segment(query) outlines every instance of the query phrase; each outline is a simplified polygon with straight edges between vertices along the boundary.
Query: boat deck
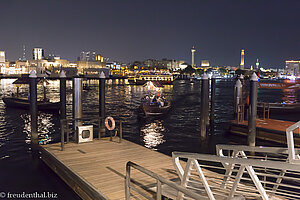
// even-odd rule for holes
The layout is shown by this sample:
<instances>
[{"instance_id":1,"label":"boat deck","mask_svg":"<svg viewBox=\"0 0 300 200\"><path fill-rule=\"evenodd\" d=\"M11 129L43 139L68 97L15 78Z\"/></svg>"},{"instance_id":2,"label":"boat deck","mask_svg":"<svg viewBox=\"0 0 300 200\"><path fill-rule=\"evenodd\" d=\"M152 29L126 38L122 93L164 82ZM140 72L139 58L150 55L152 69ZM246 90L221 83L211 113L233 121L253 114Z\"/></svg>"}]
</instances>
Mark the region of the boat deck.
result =
<instances>
[{"instance_id":1,"label":"boat deck","mask_svg":"<svg viewBox=\"0 0 300 200\"><path fill-rule=\"evenodd\" d=\"M294 124L295 122L279 120L271 119L257 119L256 121L257 133L256 137L263 140L275 142L285 144L287 143L286 138L286 129L290 126ZM244 120L243 122L239 122L236 120L232 120L231 123L231 132L235 134L246 135L248 135L248 121ZM295 146L300 146L300 140L299 129L294 131Z\"/></svg>"}]
</instances>

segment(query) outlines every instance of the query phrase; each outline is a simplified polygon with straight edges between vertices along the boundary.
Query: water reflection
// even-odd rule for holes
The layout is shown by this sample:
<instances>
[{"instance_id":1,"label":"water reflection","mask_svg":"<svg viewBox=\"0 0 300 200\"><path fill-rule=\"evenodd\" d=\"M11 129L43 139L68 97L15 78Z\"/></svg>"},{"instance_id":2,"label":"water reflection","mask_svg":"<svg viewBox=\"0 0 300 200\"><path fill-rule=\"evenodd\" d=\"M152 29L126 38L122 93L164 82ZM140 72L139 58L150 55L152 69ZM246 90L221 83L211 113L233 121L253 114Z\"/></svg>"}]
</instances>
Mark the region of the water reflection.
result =
<instances>
[{"instance_id":1,"label":"water reflection","mask_svg":"<svg viewBox=\"0 0 300 200\"><path fill-rule=\"evenodd\" d=\"M297 95L297 91L293 89L286 89L282 90L282 101L287 104L291 104L296 103L298 102Z\"/></svg>"},{"instance_id":2,"label":"water reflection","mask_svg":"<svg viewBox=\"0 0 300 200\"><path fill-rule=\"evenodd\" d=\"M158 145L163 143L167 141L163 139L164 137L165 136L161 133L165 132L165 129L162 122L158 120L156 120L152 122L144 125L145 126L141 127L141 135L143 138L144 146L151 149L158 150L154 147L157 147Z\"/></svg>"},{"instance_id":3,"label":"water reflection","mask_svg":"<svg viewBox=\"0 0 300 200\"><path fill-rule=\"evenodd\" d=\"M51 133L52 135L54 131L54 123L52 122L53 116L53 114L45 113L39 113L38 118L38 125L39 143L42 144L46 144L53 140L52 139ZM30 137L31 139L31 126L30 115L27 113L20 115L24 122L24 127L23 131L26 135L26 139L25 142L29 144L31 142Z\"/></svg>"}]
</instances>

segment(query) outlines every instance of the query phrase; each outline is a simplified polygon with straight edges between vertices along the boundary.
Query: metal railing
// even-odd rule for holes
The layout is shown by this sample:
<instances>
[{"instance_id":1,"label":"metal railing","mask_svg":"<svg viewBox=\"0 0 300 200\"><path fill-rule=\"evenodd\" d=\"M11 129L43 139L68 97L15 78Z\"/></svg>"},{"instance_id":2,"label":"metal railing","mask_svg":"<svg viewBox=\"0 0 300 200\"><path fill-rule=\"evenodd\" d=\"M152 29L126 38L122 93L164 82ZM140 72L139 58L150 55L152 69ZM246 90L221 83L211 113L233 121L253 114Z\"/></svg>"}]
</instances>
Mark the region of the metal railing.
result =
<instances>
[{"instance_id":1,"label":"metal railing","mask_svg":"<svg viewBox=\"0 0 300 200\"><path fill-rule=\"evenodd\" d=\"M126 166L126 176L125 191L127 200L131 197L131 189L147 199L155 199L147 194L140 189L134 186L136 183L131 177L131 167L155 179L156 183L156 199L161 199L165 189L161 188L164 184L174 189L173 194L177 200L184 199L230 199L237 197L241 199L261 199L265 200L272 199L299 199L300 195L300 148L294 148L294 130L300 128L300 121L286 129L288 148L272 147L253 147L241 145L216 145L217 155L213 155L179 152L173 152L172 157L174 166L180 179L180 185L164 178L132 162L128 162Z\"/></svg>"},{"instance_id":2,"label":"metal railing","mask_svg":"<svg viewBox=\"0 0 300 200\"><path fill-rule=\"evenodd\" d=\"M129 200L132 194L131 189L133 190L145 198L149 200L161 200L164 193L162 189L162 185L164 184L176 190L181 192L186 195L192 198L197 199L201 198L201 196L195 192L191 191L184 187L176 183L166 179L158 175L153 172L142 167L130 161L126 163L126 169L125 190L125 194L126 200ZM156 180L156 198L152 197L148 195L139 188L135 187L133 184L131 174L131 168L133 168Z\"/></svg>"},{"instance_id":3,"label":"metal railing","mask_svg":"<svg viewBox=\"0 0 300 200\"><path fill-rule=\"evenodd\" d=\"M240 157L232 157L191 153L177 152L173 152L172 155L174 164L177 172L181 179L181 185L200 194L209 199L224 198L230 199L241 195L245 198L257 198L268 199L272 198L295 199L299 198L300 192L300 186L299 182L300 172L300 166L290 163L279 161L255 159L250 159L245 155L241 154ZM185 168L183 168L178 159L188 159ZM178 199L184 198L184 196L178 192Z\"/></svg>"},{"instance_id":4,"label":"metal railing","mask_svg":"<svg viewBox=\"0 0 300 200\"><path fill-rule=\"evenodd\" d=\"M300 131L300 121L298 121L298 122L291 126L286 129L287 143L288 144L289 160L290 163L300 164L300 158L299 154L300 154L294 146L294 130L298 129L299 127L299 133Z\"/></svg>"},{"instance_id":5,"label":"metal railing","mask_svg":"<svg viewBox=\"0 0 300 200\"><path fill-rule=\"evenodd\" d=\"M263 119L266 119L266 116L268 120L270 117L270 103L263 102L259 102L258 101L257 106L262 108L262 115Z\"/></svg>"},{"instance_id":6,"label":"metal railing","mask_svg":"<svg viewBox=\"0 0 300 200\"><path fill-rule=\"evenodd\" d=\"M243 104L239 104L237 107L237 120L238 124L239 122L243 122L244 121L245 105Z\"/></svg>"},{"instance_id":7,"label":"metal railing","mask_svg":"<svg viewBox=\"0 0 300 200\"><path fill-rule=\"evenodd\" d=\"M98 126L98 138L101 139L101 127L105 127L104 122L100 117L99 117L91 119L92 118L78 118L62 119L60 120L61 140L61 150L64 151L64 147L65 143L69 143L70 139L70 133L74 133L76 136L76 127L74 127L75 122L79 122L88 121L88 122L93 124L93 125L97 124ZM116 127L114 137L116 137L118 132L119 132L119 143L123 142L122 141L123 135L122 121L121 120L117 120L119 121L119 127ZM112 141L113 133L112 131L109 131L110 139L110 141ZM66 141L65 139L66 137Z\"/></svg>"}]
</instances>

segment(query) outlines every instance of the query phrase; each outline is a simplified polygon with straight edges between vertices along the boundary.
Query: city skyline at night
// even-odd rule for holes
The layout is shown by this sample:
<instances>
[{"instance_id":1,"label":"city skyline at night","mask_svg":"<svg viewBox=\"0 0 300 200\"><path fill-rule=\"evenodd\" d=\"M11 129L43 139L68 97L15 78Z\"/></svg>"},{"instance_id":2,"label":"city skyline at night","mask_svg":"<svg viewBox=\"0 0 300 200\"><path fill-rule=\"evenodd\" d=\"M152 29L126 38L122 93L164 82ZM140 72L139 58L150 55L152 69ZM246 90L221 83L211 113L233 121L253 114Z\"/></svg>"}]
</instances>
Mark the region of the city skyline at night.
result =
<instances>
[{"instance_id":1,"label":"city skyline at night","mask_svg":"<svg viewBox=\"0 0 300 200\"><path fill-rule=\"evenodd\" d=\"M2 39L0 49L5 51L7 60L16 60L23 56L23 45L26 46L26 59L31 59L32 49L36 47L42 47L47 54L55 54L74 62L82 51L92 49L105 57L109 57L111 61L132 62L136 60L157 59L167 58L186 61L191 64L191 47L195 45L195 65L200 65L201 60L209 60L212 66L224 66L228 65L239 66L241 49L245 49L245 69L255 64L258 57L260 61L260 67L284 68L284 60L298 60L300 52L299 37L300 28L296 25L300 15L297 9L300 4L298 1L210 1L113 1L71 1L67 0L61 1L38 1L34 0L22 1L2 1L0 16L2 27L0 34Z\"/></svg>"}]
</instances>

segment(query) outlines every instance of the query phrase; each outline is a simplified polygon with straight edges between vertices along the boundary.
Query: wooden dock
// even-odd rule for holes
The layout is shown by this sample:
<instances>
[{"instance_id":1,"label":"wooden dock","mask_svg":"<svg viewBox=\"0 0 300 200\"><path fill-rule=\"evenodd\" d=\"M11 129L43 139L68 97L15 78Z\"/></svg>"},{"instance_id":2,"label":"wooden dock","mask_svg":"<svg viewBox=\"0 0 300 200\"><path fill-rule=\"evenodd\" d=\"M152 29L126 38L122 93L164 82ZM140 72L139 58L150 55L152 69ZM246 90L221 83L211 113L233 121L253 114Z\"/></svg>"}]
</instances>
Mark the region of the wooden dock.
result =
<instances>
[{"instance_id":1,"label":"wooden dock","mask_svg":"<svg viewBox=\"0 0 300 200\"><path fill-rule=\"evenodd\" d=\"M126 164L129 160L148 169L170 180L179 179L173 165L171 157L125 140L122 140L122 143L112 142L107 139L102 139L87 143L83 143L79 144L75 143L71 143L65 144L65 150L61 152L60 143L44 145L40 147L41 159L56 173L83 199L117 199L115 200L125 199L125 186ZM131 175L138 184L151 188L156 183L155 180L148 177L141 173L134 170Z\"/></svg>"},{"instance_id":2,"label":"wooden dock","mask_svg":"<svg viewBox=\"0 0 300 200\"><path fill-rule=\"evenodd\" d=\"M286 129L290 126L296 123L294 122L286 121L271 119L257 119L256 122L256 127L257 132L256 133L256 138L264 140L269 141L275 142L283 144L287 144L286 135ZM232 122L231 120L231 133L242 135L248 135L248 121L238 122L237 120L233 120ZM294 132L295 147L296 146L300 147L300 137L299 130L298 130Z\"/></svg>"}]
</instances>

